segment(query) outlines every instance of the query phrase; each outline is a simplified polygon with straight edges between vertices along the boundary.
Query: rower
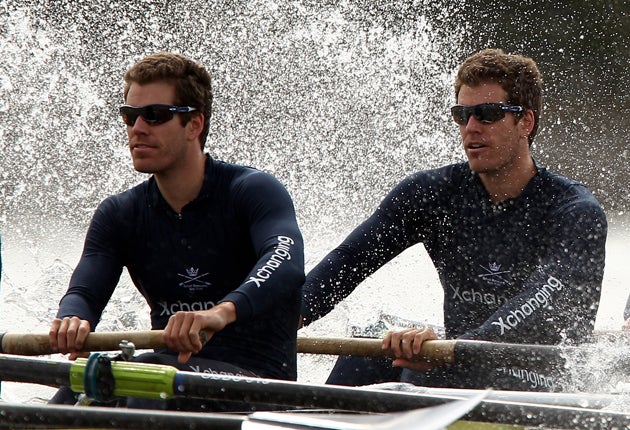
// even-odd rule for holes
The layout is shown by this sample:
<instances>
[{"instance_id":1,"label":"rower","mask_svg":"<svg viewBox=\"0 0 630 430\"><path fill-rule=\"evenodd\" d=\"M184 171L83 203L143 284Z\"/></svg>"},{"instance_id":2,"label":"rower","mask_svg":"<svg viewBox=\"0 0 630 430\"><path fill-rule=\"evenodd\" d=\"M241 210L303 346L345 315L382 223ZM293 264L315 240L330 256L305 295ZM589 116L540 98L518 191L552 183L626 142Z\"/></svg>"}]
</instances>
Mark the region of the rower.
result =
<instances>
[{"instance_id":1,"label":"rower","mask_svg":"<svg viewBox=\"0 0 630 430\"><path fill-rule=\"evenodd\" d=\"M536 64L531 58L509 54L497 49L487 49L472 55L459 68L455 82L455 104L449 112L458 127L467 161L412 174L399 183L384 199L375 212L309 272L303 291L302 315L306 325L324 316L371 274L410 246L423 243L437 270L444 293L444 323L447 338L538 344L576 343L588 339L593 330L601 292L608 221L601 206L584 184L551 172L534 161L531 147L538 130L542 104L542 80ZM395 356L394 361L380 362L365 358L343 357L337 362L327 382L346 386L396 380L428 386L522 390L556 390L560 388L554 375L537 373L525 368L511 368L495 362L495 369L485 372L461 366L437 367L430 363L412 361L423 342L438 337L431 328L411 328L388 333L381 346Z\"/></svg>"},{"instance_id":2,"label":"rower","mask_svg":"<svg viewBox=\"0 0 630 430\"><path fill-rule=\"evenodd\" d=\"M303 240L297 223L292 200L285 188L274 176L256 169L215 160L204 149L208 134L212 99L210 76L204 66L182 55L171 53L156 53L143 58L127 71L120 115L125 125L134 170L152 175L147 180L129 190L107 198L97 208L87 233L84 249L50 329L50 346L56 351L77 358L89 333L95 329L125 267L136 287L149 303L152 329L163 329L166 347L132 357L133 361L166 364L188 371L289 380L297 379L296 333L304 271ZM220 404L174 400L146 402L130 398L127 405L131 407L219 410L233 407Z\"/></svg>"}]
</instances>

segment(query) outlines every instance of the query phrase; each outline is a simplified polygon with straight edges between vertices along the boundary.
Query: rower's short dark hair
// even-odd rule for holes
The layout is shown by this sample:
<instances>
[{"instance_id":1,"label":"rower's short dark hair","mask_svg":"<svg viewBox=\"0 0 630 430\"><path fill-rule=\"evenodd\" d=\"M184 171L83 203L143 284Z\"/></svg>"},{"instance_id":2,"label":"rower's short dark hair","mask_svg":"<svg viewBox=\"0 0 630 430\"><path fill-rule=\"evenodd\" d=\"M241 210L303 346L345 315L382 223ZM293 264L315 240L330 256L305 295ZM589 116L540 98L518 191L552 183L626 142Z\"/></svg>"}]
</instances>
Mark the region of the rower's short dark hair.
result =
<instances>
[{"instance_id":1,"label":"rower's short dark hair","mask_svg":"<svg viewBox=\"0 0 630 430\"><path fill-rule=\"evenodd\" d=\"M542 108L542 78L534 59L516 54L506 54L502 49L484 49L466 59L459 68L455 82L455 94L456 100L462 85L473 87L484 83L491 82L499 84L507 94L509 104L522 106L526 109L531 109L534 114L534 125L529 136L530 146L538 130L540 115Z\"/></svg>"},{"instance_id":2,"label":"rower's short dark hair","mask_svg":"<svg viewBox=\"0 0 630 430\"><path fill-rule=\"evenodd\" d=\"M159 52L145 57L132 66L126 73L124 77L125 83L123 95L126 101L131 84L136 83L140 85L161 81L173 84L175 89L175 97L174 104L181 106L190 106L195 108L204 115L204 127L200 136L201 149L203 149L208 136L212 102L211 76L207 70L200 64L182 55L168 52ZM183 124L187 123L196 112L192 112L178 115Z\"/></svg>"}]
</instances>

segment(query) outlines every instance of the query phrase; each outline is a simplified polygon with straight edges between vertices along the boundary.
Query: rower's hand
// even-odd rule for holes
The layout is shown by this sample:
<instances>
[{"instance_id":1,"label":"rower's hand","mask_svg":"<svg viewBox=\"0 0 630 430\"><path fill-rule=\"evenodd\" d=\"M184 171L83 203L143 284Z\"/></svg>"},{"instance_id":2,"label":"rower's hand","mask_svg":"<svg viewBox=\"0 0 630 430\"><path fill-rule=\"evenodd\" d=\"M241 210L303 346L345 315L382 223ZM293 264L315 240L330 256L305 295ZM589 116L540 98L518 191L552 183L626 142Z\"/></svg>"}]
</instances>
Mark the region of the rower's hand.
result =
<instances>
[{"instance_id":1,"label":"rower's hand","mask_svg":"<svg viewBox=\"0 0 630 430\"><path fill-rule=\"evenodd\" d=\"M206 342L210 340L214 333L218 332L236 320L236 309L234 304L230 302L224 302L208 310L200 311L180 311L171 316L165 329L164 328L163 338L168 348L178 351L178 362L182 364L186 363L192 355L198 353ZM199 335L203 331L206 339L204 339Z\"/></svg>"},{"instance_id":2,"label":"rower's hand","mask_svg":"<svg viewBox=\"0 0 630 430\"><path fill-rule=\"evenodd\" d=\"M624 331L630 331L630 318L627 318L621 328Z\"/></svg>"},{"instance_id":3,"label":"rower's hand","mask_svg":"<svg viewBox=\"0 0 630 430\"><path fill-rule=\"evenodd\" d=\"M80 319L80 317L66 317L62 319L56 318L53 321L49 333L49 341L53 351L63 354L69 353L69 359L74 360L80 356L84 357L89 354L81 352L87 337L91 331L91 327L89 321Z\"/></svg>"},{"instance_id":4,"label":"rower's hand","mask_svg":"<svg viewBox=\"0 0 630 430\"><path fill-rule=\"evenodd\" d=\"M382 341L382 350L388 350L393 354L395 358L393 362L393 367L403 367L417 371L424 371L429 370L434 367L430 362L414 360L414 356L420 353L423 342L427 340L436 340L437 337L433 329L429 328L415 329L414 327L397 332L389 332Z\"/></svg>"}]
</instances>

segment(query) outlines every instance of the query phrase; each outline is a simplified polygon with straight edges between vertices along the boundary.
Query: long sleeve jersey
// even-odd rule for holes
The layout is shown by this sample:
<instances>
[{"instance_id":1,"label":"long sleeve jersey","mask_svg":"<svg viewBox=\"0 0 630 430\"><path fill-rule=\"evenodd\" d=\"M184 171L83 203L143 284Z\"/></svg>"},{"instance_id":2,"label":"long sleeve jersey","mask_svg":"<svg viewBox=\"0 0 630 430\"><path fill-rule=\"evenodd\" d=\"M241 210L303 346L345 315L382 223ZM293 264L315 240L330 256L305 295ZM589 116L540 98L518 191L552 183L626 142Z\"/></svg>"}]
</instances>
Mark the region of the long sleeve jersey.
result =
<instances>
[{"instance_id":1,"label":"long sleeve jersey","mask_svg":"<svg viewBox=\"0 0 630 430\"><path fill-rule=\"evenodd\" d=\"M564 339L579 341L592 331L599 303L604 265L607 224L603 209L585 186L540 168L519 196L494 205L478 177L465 162L433 170L419 172L408 177L392 190L374 213L331 252L308 275L303 290L302 314L308 323L326 314L368 276L408 247L422 242L437 270L443 289L444 322L447 337L521 343L557 343Z\"/></svg>"},{"instance_id":2,"label":"long sleeve jersey","mask_svg":"<svg viewBox=\"0 0 630 430\"><path fill-rule=\"evenodd\" d=\"M96 326L119 280L123 267L127 268L132 281L149 303L152 329L164 329L169 317L178 311L206 310L224 301L234 302L238 320L214 335L198 356L231 363L265 377L288 379L296 379L296 336L300 302L300 288L304 280L303 240L297 224L292 200L284 187L270 175L254 169L213 160L208 155L202 188L197 198L185 206L179 214L172 210L162 196L153 177L132 189L104 200L96 210L88 230L82 256L71 278L69 289L61 301L57 317L77 316L90 322L92 329Z\"/></svg>"}]
</instances>

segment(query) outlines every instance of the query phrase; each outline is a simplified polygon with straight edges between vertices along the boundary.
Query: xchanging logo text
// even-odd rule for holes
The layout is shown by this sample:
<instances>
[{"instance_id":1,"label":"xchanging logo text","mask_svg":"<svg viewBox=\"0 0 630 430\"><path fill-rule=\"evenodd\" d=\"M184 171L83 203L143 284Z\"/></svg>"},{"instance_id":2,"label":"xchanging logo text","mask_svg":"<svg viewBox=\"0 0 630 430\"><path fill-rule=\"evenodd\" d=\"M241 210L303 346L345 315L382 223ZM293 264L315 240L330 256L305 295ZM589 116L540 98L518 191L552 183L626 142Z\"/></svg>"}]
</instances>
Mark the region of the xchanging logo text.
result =
<instances>
[{"instance_id":1,"label":"xchanging logo text","mask_svg":"<svg viewBox=\"0 0 630 430\"><path fill-rule=\"evenodd\" d=\"M270 277L281 265L285 260L291 260L290 247L295 242L291 238L284 236L278 236L278 245L269 260L256 270L255 276L251 276L246 283L252 282L256 284L257 287L261 287Z\"/></svg>"},{"instance_id":2,"label":"xchanging logo text","mask_svg":"<svg viewBox=\"0 0 630 430\"><path fill-rule=\"evenodd\" d=\"M453 293L452 298L466 303L479 303L487 305L501 305L509 300L507 298L505 295L498 295L491 293L483 293L479 292L474 289L463 290L459 287L450 286Z\"/></svg>"},{"instance_id":3,"label":"xchanging logo text","mask_svg":"<svg viewBox=\"0 0 630 430\"><path fill-rule=\"evenodd\" d=\"M501 335L505 334L506 331L509 331L525 320L535 311L543 307L547 307L552 300L552 293L560 291L563 289L563 285L560 280L552 276L550 276L542 287L537 290L536 293L518 308L514 310L510 311L509 315L504 318L500 316L497 321L493 321L491 324L499 326L501 331Z\"/></svg>"},{"instance_id":4,"label":"xchanging logo text","mask_svg":"<svg viewBox=\"0 0 630 430\"><path fill-rule=\"evenodd\" d=\"M206 301L204 302L200 301L189 303L179 301L172 303L162 301L157 303L161 306L160 316L170 316L174 314L179 311L194 311L207 310L213 307L215 303L211 301Z\"/></svg>"}]
</instances>

